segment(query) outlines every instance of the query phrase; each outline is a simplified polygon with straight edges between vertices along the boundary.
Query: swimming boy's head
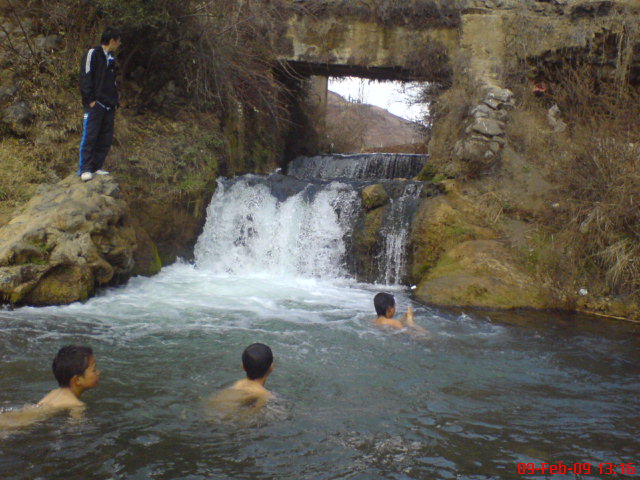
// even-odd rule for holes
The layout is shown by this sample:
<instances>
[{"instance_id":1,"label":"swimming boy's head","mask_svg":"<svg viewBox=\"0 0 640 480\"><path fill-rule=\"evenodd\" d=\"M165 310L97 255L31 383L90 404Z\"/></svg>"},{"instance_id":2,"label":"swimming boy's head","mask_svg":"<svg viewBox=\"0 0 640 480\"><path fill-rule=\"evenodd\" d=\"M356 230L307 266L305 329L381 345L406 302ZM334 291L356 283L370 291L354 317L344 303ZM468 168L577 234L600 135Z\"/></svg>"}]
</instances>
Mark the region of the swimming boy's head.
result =
<instances>
[{"instance_id":1,"label":"swimming boy's head","mask_svg":"<svg viewBox=\"0 0 640 480\"><path fill-rule=\"evenodd\" d=\"M378 316L387 317L392 317L395 312L395 300L392 294L382 292L375 295L374 300L374 305L376 312ZM388 310L393 308L393 311Z\"/></svg>"},{"instance_id":2,"label":"swimming boy's head","mask_svg":"<svg viewBox=\"0 0 640 480\"><path fill-rule=\"evenodd\" d=\"M243 367L249 379L254 380L262 378L269 373L273 363L273 356L271 348L261 343L255 343L250 345L243 351L242 358Z\"/></svg>"},{"instance_id":3,"label":"swimming boy's head","mask_svg":"<svg viewBox=\"0 0 640 480\"><path fill-rule=\"evenodd\" d=\"M52 365L53 373L60 387L67 388L71 387L72 381L80 381L82 390L94 387L99 379L99 373L95 367L95 359L92 349L86 346L79 346L70 345L61 348L54 359Z\"/></svg>"}]
</instances>

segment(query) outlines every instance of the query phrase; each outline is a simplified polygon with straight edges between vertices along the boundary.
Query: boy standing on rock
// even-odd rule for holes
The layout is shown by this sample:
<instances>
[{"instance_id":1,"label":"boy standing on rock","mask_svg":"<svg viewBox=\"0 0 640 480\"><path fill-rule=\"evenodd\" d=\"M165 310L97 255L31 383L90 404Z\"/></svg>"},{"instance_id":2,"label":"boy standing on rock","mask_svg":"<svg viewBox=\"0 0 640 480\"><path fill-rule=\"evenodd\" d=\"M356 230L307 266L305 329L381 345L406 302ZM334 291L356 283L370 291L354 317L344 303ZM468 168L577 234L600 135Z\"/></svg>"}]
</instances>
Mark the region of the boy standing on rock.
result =
<instances>
[{"instance_id":1,"label":"boy standing on rock","mask_svg":"<svg viewBox=\"0 0 640 480\"><path fill-rule=\"evenodd\" d=\"M80 147L78 176L84 181L92 180L94 174L104 175L108 173L102 167L112 142L114 129L115 111L118 105L118 95L116 81L116 61L113 55L119 47L121 42L119 32L111 28L107 28L102 34L100 46L89 49L82 58L80 69L80 88L84 110L83 125L83 132Z\"/></svg>"}]
</instances>

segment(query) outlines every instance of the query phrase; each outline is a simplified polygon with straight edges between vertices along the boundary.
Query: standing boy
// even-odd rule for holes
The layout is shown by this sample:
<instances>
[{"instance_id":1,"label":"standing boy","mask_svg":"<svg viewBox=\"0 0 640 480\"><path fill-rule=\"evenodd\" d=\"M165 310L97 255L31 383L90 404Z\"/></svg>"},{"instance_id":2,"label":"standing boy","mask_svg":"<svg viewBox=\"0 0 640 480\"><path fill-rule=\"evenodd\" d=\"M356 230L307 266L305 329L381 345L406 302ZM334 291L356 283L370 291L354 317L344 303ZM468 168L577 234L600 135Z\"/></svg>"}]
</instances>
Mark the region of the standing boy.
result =
<instances>
[{"instance_id":1,"label":"standing boy","mask_svg":"<svg viewBox=\"0 0 640 480\"><path fill-rule=\"evenodd\" d=\"M78 176L84 181L92 180L94 174L104 175L108 173L102 167L112 142L114 129L115 111L118 105L118 94L116 82L116 61L113 55L119 47L121 42L119 32L111 28L107 28L103 33L101 39L101 45L90 49L83 55L80 70L80 88L84 110L83 125L83 132L80 147Z\"/></svg>"}]
</instances>

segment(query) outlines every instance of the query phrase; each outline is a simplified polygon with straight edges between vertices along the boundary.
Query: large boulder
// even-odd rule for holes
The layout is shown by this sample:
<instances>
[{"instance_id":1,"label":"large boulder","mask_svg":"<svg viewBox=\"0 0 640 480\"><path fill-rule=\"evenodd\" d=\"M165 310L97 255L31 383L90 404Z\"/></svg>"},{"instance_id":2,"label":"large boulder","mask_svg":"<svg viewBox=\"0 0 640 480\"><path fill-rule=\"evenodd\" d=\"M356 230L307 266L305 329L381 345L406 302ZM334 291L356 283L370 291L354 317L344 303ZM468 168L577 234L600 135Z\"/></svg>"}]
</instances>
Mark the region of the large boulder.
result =
<instances>
[{"instance_id":1,"label":"large boulder","mask_svg":"<svg viewBox=\"0 0 640 480\"><path fill-rule=\"evenodd\" d=\"M97 176L91 181L84 183L74 174L54 185L42 185L20 214L0 230L0 299L3 303L41 305L64 304L87 299L98 286L122 282L134 274L154 274L159 268L157 251L147 235L131 222L127 205L121 197L118 185L111 176Z\"/></svg>"}]
</instances>

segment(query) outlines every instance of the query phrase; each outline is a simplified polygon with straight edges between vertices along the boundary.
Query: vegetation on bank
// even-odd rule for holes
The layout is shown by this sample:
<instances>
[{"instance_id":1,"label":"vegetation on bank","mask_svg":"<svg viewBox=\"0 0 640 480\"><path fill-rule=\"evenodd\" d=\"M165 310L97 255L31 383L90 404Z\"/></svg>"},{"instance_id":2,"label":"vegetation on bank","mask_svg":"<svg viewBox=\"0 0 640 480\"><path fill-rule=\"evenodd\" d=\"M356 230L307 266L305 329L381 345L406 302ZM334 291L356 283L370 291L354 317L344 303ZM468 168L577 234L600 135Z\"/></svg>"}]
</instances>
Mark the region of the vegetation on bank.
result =
<instances>
[{"instance_id":1,"label":"vegetation on bank","mask_svg":"<svg viewBox=\"0 0 640 480\"><path fill-rule=\"evenodd\" d=\"M513 88L519 93L522 103L515 112L509 135L514 145L528 160L533 168L541 169L556 187L552 195L552 208L542 212L535 220L545 227L548 245L538 260L542 271L546 271L557 288L571 286L574 291L587 284L594 293L603 296L628 296L640 302L640 214L637 198L640 188L640 89L627 82L603 77L601 69L592 64L566 62L563 66L542 65L542 75L548 83L547 92L542 98L533 97L528 82L514 82ZM548 108L557 105L568 128L563 134L553 132L548 125Z\"/></svg>"},{"instance_id":2,"label":"vegetation on bank","mask_svg":"<svg viewBox=\"0 0 640 480\"><path fill-rule=\"evenodd\" d=\"M177 255L190 255L190 246L195 241L217 175L267 171L277 167L289 121L285 98L287 90L273 72L274 46L281 29L281 2L254 0L249 2L145 0L98 0L94 2L67 0L8 0L0 3L0 36L4 37L0 45L0 110L24 104L30 113L13 124L0 123L0 224L8 221L15 210L33 195L38 184L53 182L75 171L81 130L82 112L78 87L78 69L83 50L97 44L101 32L107 24L121 29L123 45L118 55L121 107L118 114L114 142L105 167L116 175L135 215L158 244L164 262L170 262ZM172 226L163 221L168 214L177 219Z\"/></svg>"},{"instance_id":3,"label":"vegetation on bank","mask_svg":"<svg viewBox=\"0 0 640 480\"><path fill-rule=\"evenodd\" d=\"M533 59L516 57L502 74L503 85L515 92L516 104L505 123L509 148L504 151L501 169L482 172L466 170L452 158L455 143L463 133L464 121L478 102L480 87L469 82L464 75L454 75L456 82L438 97L433 107L434 125L429 151L433 163L421 173L424 179L456 178L474 199L485 217L484 224L502 233L521 254L521 261L549 291L557 307L602 312L628 318L638 316L637 307L640 303L640 212L637 199L640 187L640 90L631 57L623 46L640 44L638 29L626 29L626 41L595 43L590 47L595 51L568 51ZM539 177L546 187L531 195L517 189L533 177ZM528 232L523 239L515 239L507 226L516 221ZM550 118L549 109L556 104L560 119L567 128L555 128L556 117ZM534 95L533 85L543 81L546 89L541 96ZM462 70L469 59L459 58L453 62L453 69Z\"/></svg>"}]
</instances>

